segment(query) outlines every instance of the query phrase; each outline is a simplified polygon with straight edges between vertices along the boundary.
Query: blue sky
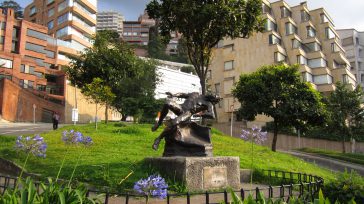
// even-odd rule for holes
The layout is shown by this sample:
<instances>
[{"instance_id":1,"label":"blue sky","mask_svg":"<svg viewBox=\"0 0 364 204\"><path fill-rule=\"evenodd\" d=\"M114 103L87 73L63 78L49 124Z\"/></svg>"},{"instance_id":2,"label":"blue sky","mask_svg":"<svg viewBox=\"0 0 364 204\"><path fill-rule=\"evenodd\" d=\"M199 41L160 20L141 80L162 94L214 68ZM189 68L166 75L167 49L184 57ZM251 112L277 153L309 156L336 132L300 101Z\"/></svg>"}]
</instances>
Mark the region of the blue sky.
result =
<instances>
[{"instance_id":1,"label":"blue sky","mask_svg":"<svg viewBox=\"0 0 364 204\"><path fill-rule=\"evenodd\" d=\"M308 4L309 9L314 9L324 7L328 12L333 19L336 26L336 28L354 28L360 31L364 31L364 17L363 13L364 9L364 0L306 0ZM106 11L110 10L117 11L123 14L126 20L137 20L138 16L142 13L145 8L145 5L151 0L98 0L98 11ZM305 0L285 0L289 5L294 6ZM16 0L23 8L33 0ZM272 2L277 0L271 0Z\"/></svg>"}]
</instances>

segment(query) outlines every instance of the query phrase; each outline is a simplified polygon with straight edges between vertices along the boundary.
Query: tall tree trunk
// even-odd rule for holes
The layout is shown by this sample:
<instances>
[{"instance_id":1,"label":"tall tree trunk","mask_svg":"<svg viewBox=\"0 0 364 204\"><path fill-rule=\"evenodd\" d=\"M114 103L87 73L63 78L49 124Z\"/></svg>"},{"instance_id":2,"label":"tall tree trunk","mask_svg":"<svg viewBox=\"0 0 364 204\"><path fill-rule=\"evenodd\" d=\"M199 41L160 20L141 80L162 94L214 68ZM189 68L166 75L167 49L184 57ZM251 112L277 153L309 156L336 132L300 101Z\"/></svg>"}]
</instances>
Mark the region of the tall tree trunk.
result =
<instances>
[{"instance_id":1,"label":"tall tree trunk","mask_svg":"<svg viewBox=\"0 0 364 204\"><path fill-rule=\"evenodd\" d=\"M201 79L200 77L200 82L202 93L202 95L205 95L206 93L206 83L205 79Z\"/></svg>"},{"instance_id":2,"label":"tall tree trunk","mask_svg":"<svg viewBox=\"0 0 364 204\"><path fill-rule=\"evenodd\" d=\"M276 121L274 121L274 135L272 143L272 151L276 152L274 151L276 151L276 146L278 131L278 125Z\"/></svg>"},{"instance_id":3,"label":"tall tree trunk","mask_svg":"<svg viewBox=\"0 0 364 204\"><path fill-rule=\"evenodd\" d=\"M105 109L105 124L109 123L108 122L108 114L109 106L110 105L106 104Z\"/></svg>"},{"instance_id":4,"label":"tall tree trunk","mask_svg":"<svg viewBox=\"0 0 364 204\"><path fill-rule=\"evenodd\" d=\"M98 110L97 103L96 104L95 117L95 128L97 131L97 114Z\"/></svg>"}]
</instances>

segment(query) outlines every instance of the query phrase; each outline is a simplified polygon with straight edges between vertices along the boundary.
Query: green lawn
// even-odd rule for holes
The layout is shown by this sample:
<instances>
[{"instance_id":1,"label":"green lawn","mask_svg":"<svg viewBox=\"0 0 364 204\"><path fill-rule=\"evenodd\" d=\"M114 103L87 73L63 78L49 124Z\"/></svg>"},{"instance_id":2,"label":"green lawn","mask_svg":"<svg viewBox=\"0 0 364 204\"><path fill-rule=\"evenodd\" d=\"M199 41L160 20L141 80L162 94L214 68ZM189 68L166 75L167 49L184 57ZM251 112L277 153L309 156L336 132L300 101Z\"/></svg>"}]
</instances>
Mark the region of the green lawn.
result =
<instances>
[{"instance_id":1,"label":"green lawn","mask_svg":"<svg viewBox=\"0 0 364 204\"><path fill-rule=\"evenodd\" d=\"M346 153L341 153L339 152L326 150L318 149L303 148L298 150L304 152L308 153L312 153L324 156L329 157L336 159L341 160L348 162L364 165L364 154Z\"/></svg>"},{"instance_id":2,"label":"green lawn","mask_svg":"<svg viewBox=\"0 0 364 204\"><path fill-rule=\"evenodd\" d=\"M99 186L111 186L120 189L126 189L131 188L134 182L152 173L152 169L142 165L144 157L156 157L162 155L163 147L164 143L162 143L158 151L153 151L151 147L155 137L159 135L162 128L153 134L150 130L151 125L124 125L120 123L113 123L106 125L101 123L97 132L92 124L83 126L68 126L48 133L42 134L48 144L47 157L43 159L32 157L31 156L26 167L27 171L40 174L47 176L55 177L61 164L63 158L66 154L66 161L63 169L61 173L61 178L65 179L69 179L74 165L80 156L80 162L75 174L75 178L80 181L84 181ZM267 147L255 146L254 169L264 169L281 170L306 173L312 174L324 177L327 181L332 179L336 176L329 171L323 169L286 154L270 151ZM226 136L215 130L214 129L212 138L215 156L240 156L240 168L250 168L251 159L250 154L251 145L243 140ZM61 133L65 130L69 130L73 128L93 138L94 144L90 147L86 149L78 146L66 146L61 139ZM0 157L13 161L20 165L24 162L25 154L19 154L13 149L15 142L16 136L0 136ZM134 172L120 186L119 183L131 172Z\"/></svg>"}]
</instances>

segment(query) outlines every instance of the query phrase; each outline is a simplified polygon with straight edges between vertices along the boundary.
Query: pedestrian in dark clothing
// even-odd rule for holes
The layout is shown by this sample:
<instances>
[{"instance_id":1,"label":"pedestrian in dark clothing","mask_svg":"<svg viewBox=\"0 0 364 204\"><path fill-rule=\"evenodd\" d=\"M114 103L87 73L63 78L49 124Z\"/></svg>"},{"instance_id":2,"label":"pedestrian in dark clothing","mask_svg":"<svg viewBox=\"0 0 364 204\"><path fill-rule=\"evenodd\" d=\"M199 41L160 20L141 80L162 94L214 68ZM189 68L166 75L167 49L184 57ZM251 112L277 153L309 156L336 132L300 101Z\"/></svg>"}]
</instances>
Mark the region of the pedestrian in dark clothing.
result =
<instances>
[{"instance_id":1,"label":"pedestrian in dark clothing","mask_svg":"<svg viewBox=\"0 0 364 204\"><path fill-rule=\"evenodd\" d=\"M58 129L58 125L60 117L58 113L56 112L54 112L52 118L53 124L53 128L54 130Z\"/></svg>"}]
</instances>

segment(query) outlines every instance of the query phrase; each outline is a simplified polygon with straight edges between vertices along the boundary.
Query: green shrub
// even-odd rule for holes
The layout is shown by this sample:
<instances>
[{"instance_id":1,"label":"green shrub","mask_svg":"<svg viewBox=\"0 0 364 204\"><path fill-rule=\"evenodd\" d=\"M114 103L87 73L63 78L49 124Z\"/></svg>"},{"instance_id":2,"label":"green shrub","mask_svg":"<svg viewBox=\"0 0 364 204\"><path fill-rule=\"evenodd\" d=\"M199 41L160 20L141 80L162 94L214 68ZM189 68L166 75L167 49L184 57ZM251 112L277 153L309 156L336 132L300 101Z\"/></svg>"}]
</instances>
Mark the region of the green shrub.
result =
<instances>
[{"instance_id":1,"label":"green shrub","mask_svg":"<svg viewBox=\"0 0 364 204\"><path fill-rule=\"evenodd\" d=\"M357 174L356 172L352 171L350 173L346 172L339 174L336 181L333 181L325 185L324 188L325 196L326 194L329 198L331 202L333 202L337 200L342 203L347 203L351 200L353 199L358 203L364 203L364 179Z\"/></svg>"}]
</instances>

